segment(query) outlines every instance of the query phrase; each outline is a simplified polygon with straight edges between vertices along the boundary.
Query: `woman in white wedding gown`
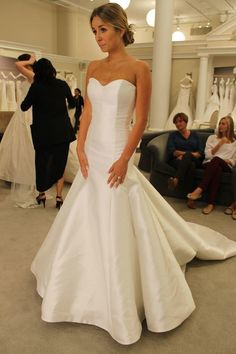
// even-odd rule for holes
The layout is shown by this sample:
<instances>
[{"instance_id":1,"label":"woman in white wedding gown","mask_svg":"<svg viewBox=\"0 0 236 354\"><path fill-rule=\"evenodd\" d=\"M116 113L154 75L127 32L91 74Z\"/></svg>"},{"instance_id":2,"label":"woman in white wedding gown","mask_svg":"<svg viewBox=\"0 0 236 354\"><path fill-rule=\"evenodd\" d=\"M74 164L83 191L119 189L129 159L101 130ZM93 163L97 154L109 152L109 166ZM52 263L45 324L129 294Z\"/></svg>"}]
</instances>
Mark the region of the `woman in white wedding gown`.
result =
<instances>
[{"instance_id":1,"label":"woman in white wedding gown","mask_svg":"<svg viewBox=\"0 0 236 354\"><path fill-rule=\"evenodd\" d=\"M78 154L81 168L46 238L34 260L31 268L37 279L37 291L43 299L42 306L42 320L49 322L69 321L95 325L107 330L114 339L122 344L132 344L140 338L142 329L142 321L146 318L148 329L155 332L169 331L179 325L194 311L195 305L183 271L185 264L196 256L202 259L223 259L236 255L236 243L209 228L185 222L169 205L133 165L133 154L146 125L151 88L149 68L146 64L129 56L125 50L125 46L133 42L133 33L127 23L127 16L120 5L109 3L94 9L91 18L91 26L98 44L103 52L108 52L108 57L90 63L87 74L87 90L78 139ZM132 112L136 110L136 123L131 127Z\"/></svg>"},{"instance_id":2,"label":"woman in white wedding gown","mask_svg":"<svg viewBox=\"0 0 236 354\"><path fill-rule=\"evenodd\" d=\"M32 66L35 61L35 55L23 54L20 55L16 64L17 69L27 78L18 88L17 108L10 121L4 133L3 138L0 144L0 179L11 182L11 195L16 206L24 208L35 207L35 173L34 150L32 142L30 127L32 123L32 115L31 111L27 112L22 112L19 105L26 95L34 76Z\"/></svg>"}]
</instances>

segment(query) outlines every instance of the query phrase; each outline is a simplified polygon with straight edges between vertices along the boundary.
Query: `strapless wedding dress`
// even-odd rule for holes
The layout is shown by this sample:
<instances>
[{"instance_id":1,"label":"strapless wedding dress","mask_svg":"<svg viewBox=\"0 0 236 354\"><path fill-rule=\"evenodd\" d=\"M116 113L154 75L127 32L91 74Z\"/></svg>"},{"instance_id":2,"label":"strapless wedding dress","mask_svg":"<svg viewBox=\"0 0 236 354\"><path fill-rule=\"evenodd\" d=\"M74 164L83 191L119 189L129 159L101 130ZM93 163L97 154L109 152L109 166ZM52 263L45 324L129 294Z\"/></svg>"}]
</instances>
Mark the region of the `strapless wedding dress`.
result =
<instances>
[{"instance_id":1,"label":"strapless wedding dress","mask_svg":"<svg viewBox=\"0 0 236 354\"><path fill-rule=\"evenodd\" d=\"M142 321L146 318L148 329L155 332L168 331L178 326L191 314L195 307L191 292L185 278L183 270L187 262L196 257L203 259L224 259L236 254L236 243L209 228L185 222L150 184L130 161L127 175L123 184L117 188L110 188L107 183L109 169L113 162L118 159L126 144L130 131L130 124L135 102L136 89L133 84L125 80L115 80L104 86L92 77L88 85L88 93L92 106L92 118L85 146L89 164L89 175L85 181L79 170L63 205L33 262L31 268L37 279L37 291L43 299L42 306L42 319L49 322L68 321L95 325L107 330L116 341L123 344L131 344L139 339L142 331Z\"/></svg>"}]
</instances>

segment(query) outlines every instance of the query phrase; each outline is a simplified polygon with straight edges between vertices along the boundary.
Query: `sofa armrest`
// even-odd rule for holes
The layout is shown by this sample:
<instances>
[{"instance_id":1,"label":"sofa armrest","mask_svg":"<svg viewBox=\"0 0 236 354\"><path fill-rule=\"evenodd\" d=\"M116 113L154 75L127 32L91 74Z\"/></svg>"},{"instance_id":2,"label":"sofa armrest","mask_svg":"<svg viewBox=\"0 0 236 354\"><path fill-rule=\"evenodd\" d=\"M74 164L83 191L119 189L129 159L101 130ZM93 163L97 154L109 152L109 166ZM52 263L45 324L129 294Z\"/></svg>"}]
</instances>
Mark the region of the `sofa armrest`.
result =
<instances>
[{"instance_id":1,"label":"sofa armrest","mask_svg":"<svg viewBox=\"0 0 236 354\"><path fill-rule=\"evenodd\" d=\"M147 146L149 151L150 151L152 158L152 160L155 164L164 163L162 162L166 163L167 159L167 150L166 148L169 134L167 132L166 134L162 134L155 138L150 141Z\"/></svg>"}]
</instances>

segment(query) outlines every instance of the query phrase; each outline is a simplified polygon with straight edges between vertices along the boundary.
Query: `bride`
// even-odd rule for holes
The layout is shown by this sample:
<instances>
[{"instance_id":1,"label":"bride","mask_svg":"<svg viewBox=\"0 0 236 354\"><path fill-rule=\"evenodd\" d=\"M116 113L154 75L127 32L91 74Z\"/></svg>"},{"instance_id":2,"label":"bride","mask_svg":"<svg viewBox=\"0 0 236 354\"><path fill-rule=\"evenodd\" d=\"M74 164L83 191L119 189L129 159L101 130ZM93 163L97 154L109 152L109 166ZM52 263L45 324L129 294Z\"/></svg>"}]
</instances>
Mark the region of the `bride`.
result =
<instances>
[{"instance_id":1,"label":"bride","mask_svg":"<svg viewBox=\"0 0 236 354\"><path fill-rule=\"evenodd\" d=\"M180 325L196 309L190 290L183 273L186 263L195 257L203 259L223 259L236 255L236 243L209 228L185 222L168 204L133 165L133 154L146 126L151 92L151 81L149 68L145 63L129 56L124 47L133 42L133 32L127 22L126 14L118 4L108 3L93 10L90 20L90 24L96 40L102 51L108 53L107 58L91 62L87 72L87 90L78 139L77 150L80 164L80 168L65 201L32 264L31 268L37 279L37 290L42 299L42 320L49 322L69 321L95 325L107 330L114 339L122 344L132 344L140 338L142 329L142 321L146 318L148 329L154 332L168 331ZM136 114L135 124L130 126L134 109Z\"/></svg>"}]
</instances>

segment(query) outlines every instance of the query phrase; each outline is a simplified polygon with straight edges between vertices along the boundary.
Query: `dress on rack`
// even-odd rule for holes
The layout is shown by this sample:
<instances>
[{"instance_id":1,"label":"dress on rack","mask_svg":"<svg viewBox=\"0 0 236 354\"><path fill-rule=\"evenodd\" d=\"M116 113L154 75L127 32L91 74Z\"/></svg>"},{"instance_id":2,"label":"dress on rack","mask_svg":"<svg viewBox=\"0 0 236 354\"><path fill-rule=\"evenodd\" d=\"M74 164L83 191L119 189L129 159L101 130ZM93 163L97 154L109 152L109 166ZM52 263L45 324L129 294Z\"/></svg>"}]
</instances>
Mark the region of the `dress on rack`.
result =
<instances>
[{"instance_id":1,"label":"dress on rack","mask_svg":"<svg viewBox=\"0 0 236 354\"><path fill-rule=\"evenodd\" d=\"M7 80L6 83L6 89L7 101L8 111L12 111L12 112L16 111L17 107L16 96L16 89L15 82L12 80Z\"/></svg>"},{"instance_id":2,"label":"dress on rack","mask_svg":"<svg viewBox=\"0 0 236 354\"><path fill-rule=\"evenodd\" d=\"M35 157L32 141L30 127L32 123L32 115L31 110L27 112L22 112L19 105L18 106L16 111L13 115L4 133L0 146L0 179L12 182L12 197L17 206L25 208L30 207L35 205L35 195L34 191L35 181ZM30 85L29 82L26 80L21 83L19 93L19 102L25 97Z\"/></svg>"},{"instance_id":3,"label":"dress on rack","mask_svg":"<svg viewBox=\"0 0 236 354\"><path fill-rule=\"evenodd\" d=\"M120 155L126 144L129 134L136 93L136 87L128 81L121 79L103 85L94 78L89 78L88 93L92 106L92 119L87 136L85 148L89 164L89 174L86 181L79 171L61 209L58 214L46 238L34 260L31 268L37 279L37 291L43 299L42 306L42 319L49 322L69 321L95 325L107 330L116 341L123 344L132 344L140 338L142 329L142 321L146 318L148 328L154 332L168 331L178 326L191 314L195 307L191 292L185 278L183 270L186 264L196 256L201 259L224 259L236 254L236 243L207 227L185 222L152 186L130 161L127 174L124 183L117 188L110 188L107 183L108 169Z\"/></svg>"},{"instance_id":4,"label":"dress on rack","mask_svg":"<svg viewBox=\"0 0 236 354\"><path fill-rule=\"evenodd\" d=\"M217 126L221 118L226 116L231 113L230 102L230 95L229 97L230 89L230 80L227 80L225 83L223 79L222 81L221 79L220 84L219 90L220 94L220 108L218 116L218 119Z\"/></svg>"},{"instance_id":5,"label":"dress on rack","mask_svg":"<svg viewBox=\"0 0 236 354\"><path fill-rule=\"evenodd\" d=\"M6 88L6 81L4 79L0 79L0 111L8 111L7 97Z\"/></svg>"},{"instance_id":6,"label":"dress on rack","mask_svg":"<svg viewBox=\"0 0 236 354\"><path fill-rule=\"evenodd\" d=\"M199 121L200 125L202 123L208 123L210 124L214 115L219 112L220 102L218 94L218 87L216 83L214 83L212 87L212 94L209 99L204 113L202 117ZM217 121L217 118L216 119Z\"/></svg>"},{"instance_id":7,"label":"dress on rack","mask_svg":"<svg viewBox=\"0 0 236 354\"><path fill-rule=\"evenodd\" d=\"M166 121L165 129L168 130L176 129L176 128L173 122L173 118L176 114L181 112L186 114L188 117L188 123L186 127L191 128L193 122L192 111L190 105L190 97L192 85L191 83L187 84L180 84L180 88L178 96L176 105L175 107L168 118L167 123Z\"/></svg>"}]
</instances>

